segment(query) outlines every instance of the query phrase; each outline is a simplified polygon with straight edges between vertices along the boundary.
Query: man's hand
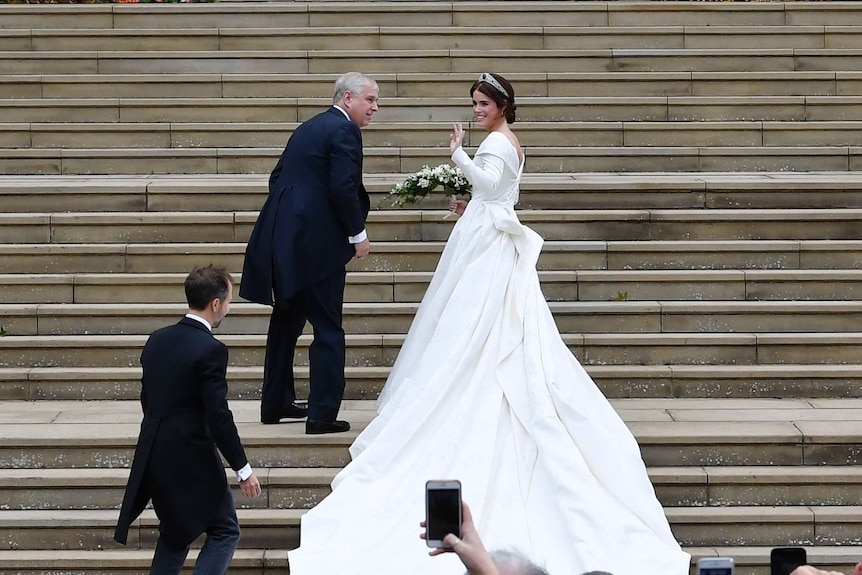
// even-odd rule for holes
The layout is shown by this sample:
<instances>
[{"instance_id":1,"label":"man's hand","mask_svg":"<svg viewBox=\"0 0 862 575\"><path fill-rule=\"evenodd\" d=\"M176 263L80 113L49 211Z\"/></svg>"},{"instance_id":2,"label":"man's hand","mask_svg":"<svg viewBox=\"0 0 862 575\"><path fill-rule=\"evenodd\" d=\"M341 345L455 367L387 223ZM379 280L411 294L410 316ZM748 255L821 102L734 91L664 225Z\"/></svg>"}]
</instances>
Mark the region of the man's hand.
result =
<instances>
[{"instance_id":1,"label":"man's hand","mask_svg":"<svg viewBox=\"0 0 862 575\"><path fill-rule=\"evenodd\" d=\"M364 241L354 244L355 250L355 257L360 259L366 257L370 252L370 239L365 239Z\"/></svg>"},{"instance_id":2,"label":"man's hand","mask_svg":"<svg viewBox=\"0 0 862 575\"><path fill-rule=\"evenodd\" d=\"M255 474L253 473L249 477L239 483L242 493L248 497L258 497L261 493L261 489L260 484Z\"/></svg>"}]
</instances>

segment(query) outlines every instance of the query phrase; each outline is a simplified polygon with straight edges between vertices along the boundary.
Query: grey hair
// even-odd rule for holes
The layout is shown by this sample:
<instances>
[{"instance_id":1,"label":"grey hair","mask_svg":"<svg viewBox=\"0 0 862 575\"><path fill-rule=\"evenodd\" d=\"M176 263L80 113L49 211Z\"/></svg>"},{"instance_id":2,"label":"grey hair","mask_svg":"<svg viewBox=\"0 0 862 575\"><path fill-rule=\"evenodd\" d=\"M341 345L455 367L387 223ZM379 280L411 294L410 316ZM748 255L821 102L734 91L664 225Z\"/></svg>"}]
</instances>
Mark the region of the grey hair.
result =
<instances>
[{"instance_id":1,"label":"grey hair","mask_svg":"<svg viewBox=\"0 0 862 575\"><path fill-rule=\"evenodd\" d=\"M612 575L611 573L603 571L591 571L587 573L582 574L585 575Z\"/></svg>"},{"instance_id":2,"label":"grey hair","mask_svg":"<svg viewBox=\"0 0 862 575\"><path fill-rule=\"evenodd\" d=\"M335 84L333 99L333 103L336 104L342 100L346 91L357 96L362 92L362 90L368 87L377 88L377 82L372 78L364 74L357 72L347 72L340 76Z\"/></svg>"},{"instance_id":3,"label":"grey hair","mask_svg":"<svg viewBox=\"0 0 862 575\"><path fill-rule=\"evenodd\" d=\"M537 566L524 556L514 551L502 550L498 550L490 553L493 562L497 567L501 575L549 575L547 571L541 567Z\"/></svg>"}]
</instances>

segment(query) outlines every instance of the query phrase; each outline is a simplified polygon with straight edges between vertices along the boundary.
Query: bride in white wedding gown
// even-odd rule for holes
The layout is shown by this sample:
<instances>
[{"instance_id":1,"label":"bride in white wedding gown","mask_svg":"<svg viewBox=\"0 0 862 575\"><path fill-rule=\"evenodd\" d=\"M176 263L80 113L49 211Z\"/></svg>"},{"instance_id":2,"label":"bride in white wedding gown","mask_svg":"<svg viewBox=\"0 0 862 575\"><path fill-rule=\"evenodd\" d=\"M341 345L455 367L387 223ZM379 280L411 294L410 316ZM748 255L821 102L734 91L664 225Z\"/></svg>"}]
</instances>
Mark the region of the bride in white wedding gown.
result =
<instances>
[{"instance_id":1,"label":"bride in white wedding gown","mask_svg":"<svg viewBox=\"0 0 862 575\"><path fill-rule=\"evenodd\" d=\"M555 575L575 575L595 569L622 575L687 575L691 558L679 548L658 501L631 433L562 340L540 288L536 267L543 240L519 221L514 210L524 163L519 143L507 126L515 119L514 91L503 77L484 73L471 89L477 123L489 131L472 161L461 147L463 132L458 124L451 144L453 159L473 184L473 195L453 229L433 277L378 402L378 415L351 446L352 462L334 478L332 493L301 518L301 547L288 553L291 575L461 575L465 569L452 553L430 558L416 526L424 516L424 486L427 479L459 479L486 549L514 549Z\"/></svg>"}]
</instances>

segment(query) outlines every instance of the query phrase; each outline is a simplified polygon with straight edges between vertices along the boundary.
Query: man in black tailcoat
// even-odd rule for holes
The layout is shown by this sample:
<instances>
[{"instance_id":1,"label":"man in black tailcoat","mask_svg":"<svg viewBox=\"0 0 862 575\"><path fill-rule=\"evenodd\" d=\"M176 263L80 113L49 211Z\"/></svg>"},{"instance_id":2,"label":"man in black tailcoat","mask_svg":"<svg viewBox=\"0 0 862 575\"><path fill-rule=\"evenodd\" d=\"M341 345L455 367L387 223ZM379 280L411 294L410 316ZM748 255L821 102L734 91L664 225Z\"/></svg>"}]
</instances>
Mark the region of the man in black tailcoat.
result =
<instances>
[{"instance_id":1,"label":"man in black tailcoat","mask_svg":"<svg viewBox=\"0 0 862 575\"><path fill-rule=\"evenodd\" d=\"M227 402L226 370L228 362L228 351L225 345L213 337L211 329L218 326L229 311L233 281L224 269L210 266L193 270L184 282L189 311L177 324L157 330L149 338L141 354L142 374L141 402L143 410L143 420L114 538L121 543L126 543L130 525L140 514L151 499L159 521L159 536L151 567L151 575L167 575L180 573L192 541L205 532L208 536L195 564L195 573L225 574L240 536L234 502L218 450L234 471L245 496L256 497L261 493L260 485L248 462Z\"/></svg>"},{"instance_id":2,"label":"man in black tailcoat","mask_svg":"<svg viewBox=\"0 0 862 575\"><path fill-rule=\"evenodd\" d=\"M362 183L362 142L360 128L368 124L378 108L379 91L376 81L362 74L350 71L336 81L332 107L301 124L292 135L269 179L269 193L247 245L239 295L250 301L273 306L267 337L260 415L263 424L279 423L284 418L306 418L306 434L343 432L349 430L349 422L337 420L345 385L345 336L342 324L342 311L347 263L354 257L363 258L369 253L370 244L364 225L371 203ZM309 351L310 387L307 407L296 403L293 363L296 344L307 320L314 329L314 339Z\"/></svg>"}]
</instances>

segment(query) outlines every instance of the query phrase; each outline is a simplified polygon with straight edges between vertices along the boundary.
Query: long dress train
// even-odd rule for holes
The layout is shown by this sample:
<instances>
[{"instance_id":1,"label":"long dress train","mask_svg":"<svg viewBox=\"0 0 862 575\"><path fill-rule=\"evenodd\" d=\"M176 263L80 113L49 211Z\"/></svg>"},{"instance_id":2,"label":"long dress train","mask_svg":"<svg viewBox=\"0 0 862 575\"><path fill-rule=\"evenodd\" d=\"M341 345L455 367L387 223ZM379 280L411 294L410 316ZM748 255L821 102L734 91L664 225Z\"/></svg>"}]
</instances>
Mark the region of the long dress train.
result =
<instances>
[{"instance_id":1,"label":"long dress train","mask_svg":"<svg viewBox=\"0 0 862 575\"><path fill-rule=\"evenodd\" d=\"M378 414L351 447L352 461L334 478L332 493L302 518L300 548L289 553L290 575L369 574L463 574L464 568L453 554L429 558L417 524L424 516L424 484L427 479L461 479L464 499L469 505L486 548L517 550L555 575L576 575L594 569L621 575L686 575L691 561L675 540L649 480L634 437L562 340L539 285L536 265L543 239L520 223L514 211L523 164L506 136L494 131L483 142L472 161L461 148L452 156L473 184L473 197L451 233L434 275L378 402Z\"/></svg>"}]
</instances>

